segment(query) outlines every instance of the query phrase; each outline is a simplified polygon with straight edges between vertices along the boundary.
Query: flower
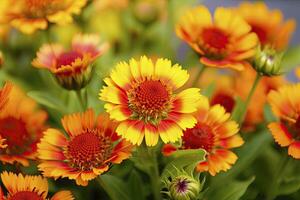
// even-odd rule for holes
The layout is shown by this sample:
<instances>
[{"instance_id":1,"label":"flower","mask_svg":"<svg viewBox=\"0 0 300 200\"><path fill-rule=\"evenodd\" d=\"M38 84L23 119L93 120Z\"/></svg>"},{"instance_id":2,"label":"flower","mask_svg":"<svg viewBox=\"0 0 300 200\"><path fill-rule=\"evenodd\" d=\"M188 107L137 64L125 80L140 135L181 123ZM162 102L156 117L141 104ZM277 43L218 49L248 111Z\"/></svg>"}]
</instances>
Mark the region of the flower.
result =
<instances>
[{"instance_id":1,"label":"flower","mask_svg":"<svg viewBox=\"0 0 300 200\"><path fill-rule=\"evenodd\" d=\"M48 184L47 179L44 178L40 176L33 176L18 174L18 175L11 172L4 171L1 175L1 179L4 186L8 192L8 193L5 197L0 188L0 199L15 200L28 200L26 199L35 200L47 200L48 188ZM61 191L54 194L50 200L74 200L74 196L73 198L71 191Z\"/></svg>"},{"instance_id":2,"label":"flower","mask_svg":"<svg viewBox=\"0 0 300 200\"><path fill-rule=\"evenodd\" d=\"M96 118L93 110L89 109L84 114L77 113L65 116L62 120L62 124L68 136L66 136L59 130L50 128L44 132L44 136L38 146L39 159L41 159L41 164L38 165L38 169L42 171L44 176L57 178L62 177L67 177L72 180L76 180L76 184L86 186L88 182L109 169L110 164L118 164L129 157L131 154L132 145L127 141L119 139L115 132L116 123L109 120L109 116L102 114Z\"/></svg>"},{"instance_id":3,"label":"flower","mask_svg":"<svg viewBox=\"0 0 300 200\"><path fill-rule=\"evenodd\" d=\"M28 159L36 159L36 146L40 139L45 128L45 122L47 118L47 112L37 109L37 105L35 101L26 96L20 89L13 85L9 93L7 103L3 107L0 113L0 135L2 139L5 139L6 148L0 150L0 162L12 164L15 162L21 163L22 165L27 166L29 165Z\"/></svg>"},{"instance_id":4,"label":"flower","mask_svg":"<svg viewBox=\"0 0 300 200\"><path fill-rule=\"evenodd\" d=\"M278 90L273 90L269 93L268 98L268 102L270 103L273 113L281 120L278 122L272 122L267 126L270 130L273 137L278 144L283 147L288 147L288 154L297 159L300 159L300 142L299 138L300 128L300 112L299 108L300 102L300 83L296 84L281 86Z\"/></svg>"},{"instance_id":5,"label":"flower","mask_svg":"<svg viewBox=\"0 0 300 200\"><path fill-rule=\"evenodd\" d=\"M118 134L127 139L134 144L140 145L145 137L146 146L153 146L157 144L160 137L164 143L177 141L182 135L183 130L193 127L197 120L190 114L196 110L196 103L200 97L199 89L195 88L189 88L176 95L174 91L182 86L188 80L189 76L186 71L181 68L178 64L172 66L171 62L166 59L159 59L154 63L144 55L139 61L131 59L129 63L123 62L119 63L111 73L109 78L103 79L106 84L100 92L100 99L106 102L105 107L111 118L121 122L116 129Z\"/></svg>"},{"instance_id":6,"label":"flower","mask_svg":"<svg viewBox=\"0 0 300 200\"><path fill-rule=\"evenodd\" d=\"M273 47L277 50L281 50L286 47L293 32L295 28L296 24L295 20L291 19L284 21L283 16L281 11L277 9L273 10L268 9L268 8L264 2L256 2L252 3L248 2L242 2L239 7L235 9L247 22L251 27L252 32L256 33L262 46L269 45Z\"/></svg>"},{"instance_id":7,"label":"flower","mask_svg":"<svg viewBox=\"0 0 300 200\"><path fill-rule=\"evenodd\" d=\"M72 48L66 51L63 46L59 44L47 44L41 47L38 53L36 58L32 61L32 65L38 68L43 68L47 69L54 74L59 84L63 87L67 89L73 89L77 90L83 88L90 81L92 73L92 63L100 56L105 52L109 45L106 43L99 45L101 39L95 34L87 34L85 35L79 34L75 35L72 41Z\"/></svg>"},{"instance_id":8,"label":"flower","mask_svg":"<svg viewBox=\"0 0 300 200\"><path fill-rule=\"evenodd\" d=\"M74 14L79 14L81 10L86 4L88 0L20 0L16 1L12 0L2 0L3 7L6 5L5 9L2 8L4 17L4 22L9 24L22 32L26 34L31 34L40 29L46 29L49 22L55 23L60 25L64 25L73 21L72 16Z\"/></svg>"},{"instance_id":9,"label":"flower","mask_svg":"<svg viewBox=\"0 0 300 200\"><path fill-rule=\"evenodd\" d=\"M220 8L222 7L217 8L214 14L214 19L213 21L209 10L204 6L200 6L187 12L180 20L176 27L176 32L179 37L190 45L201 57L200 62L206 66L222 68L230 68L238 70L241 70L248 65L246 59L251 58L255 53L258 40L255 33L250 33L251 28L242 18L237 15L230 9Z\"/></svg>"},{"instance_id":10,"label":"flower","mask_svg":"<svg viewBox=\"0 0 300 200\"><path fill-rule=\"evenodd\" d=\"M192 128L185 130L182 139L182 144L181 149L204 149L207 153L206 157L206 161L202 162L198 164L196 170L199 172L207 171L213 176L214 176L221 171L227 171L236 162L237 156L229 149L233 148L240 147L244 142L242 138L237 134L239 130L238 125L235 121L230 120L230 114L225 112L225 108L220 105L215 105L210 107L208 99L203 97L199 102L197 112L194 113L194 115L197 119L197 124ZM164 155L169 155L178 148L171 144L169 144L163 148Z\"/></svg>"}]
</instances>

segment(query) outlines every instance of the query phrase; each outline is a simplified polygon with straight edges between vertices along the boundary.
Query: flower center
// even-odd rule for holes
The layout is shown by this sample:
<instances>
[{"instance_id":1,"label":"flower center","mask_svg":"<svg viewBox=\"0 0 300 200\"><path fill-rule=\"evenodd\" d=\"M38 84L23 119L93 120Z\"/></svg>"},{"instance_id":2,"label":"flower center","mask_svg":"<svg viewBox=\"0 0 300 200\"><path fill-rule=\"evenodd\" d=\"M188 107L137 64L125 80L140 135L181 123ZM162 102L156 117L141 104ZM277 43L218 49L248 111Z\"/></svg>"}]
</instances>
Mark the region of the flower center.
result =
<instances>
[{"instance_id":1,"label":"flower center","mask_svg":"<svg viewBox=\"0 0 300 200\"><path fill-rule=\"evenodd\" d=\"M129 106L133 113L134 113L132 117L135 118L145 120L143 121L148 122L156 124L162 119L166 117L170 106L171 94L170 90L159 80L146 80L146 81L139 83L130 90L128 95L129 99Z\"/></svg>"},{"instance_id":2,"label":"flower center","mask_svg":"<svg viewBox=\"0 0 300 200\"><path fill-rule=\"evenodd\" d=\"M264 27L263 27L259 25L254 24L250 24L251 26L251 31L255 33L257 34L255 35L257 35L259 39L262 44L266 44L268 42L267 33Z\"/></svg>"},{"instance_id":3,"label":"flower center","mask_svg":"<svg viewBox=\"0 0 300 200\"><path fill-rule=\"evenodd\" d=\"M5 143L9 146L6 149L7 153L17 154L20 153L25 150L27 145L30 145L32 139L26 128L26 124L21 120L13 117L5 117L7 118L0 119L0 133L2 137L2 138L7 139Z\"/></svg>"},{"instance_id":4,"label":"flower center","mask_svg":"<svg viewBox=\"0 0 300 200\"><path fill-rule=\"evenodd\" d=\"M82 170L90 170L94 168L102 165L105 160L111 155L112 148L112 144L111 140L105 137L96 134L97 130L89 131L76 136L69 142L65 155L70 162L73 167L78 168Z\"/></svg>"},{"instance_id":5,"label":"flower center","mask_svg":"<svg viewBox=\"0 0 300 200\"><path fill-rule=\"evenodd\" d=\"M22 192L18 192L14 194L14 195L7 199L10 200L43 200L43 198L39 196L39 195L34 192L28 191L20 191Z\"/></svg>"},{"instance_id":6,"label":"flower center","mask_svg":"<svg viewBox=\"0 0 300 200\"><path fill-rule=\"evenodd\" d=\"M57 59L57 68L59 68L64 65L70 65L78 58L82 59L82 54L79 53L75 51L69 51L71 52L67 52L60 55Z\"/></svg>"},{"instance_id":7,"label":"flower center","mask_svg":"<svg viewBox=\"0 0 300 200\"><path fill-rule=\"evenodd\" d=\"M225 108L226 112L227 112L231 113L234 107L235 103L235 101L233 97L229 95L220 93L219 93L215 95L214 95L212 99L211 100L211 105L215 105L218 104L222 105Z\"/></svg>"},{"instance_id":8,"label":"flower center","mask_svg":"<svg viewBox=\"0 0 300 200\"><path fill-rule=\"evenodd\" d=\"M185 132L183 136L183 143L185 148L188 149L197 149L201 148L206 150L207 152L211 152L212 149L214 144L214 136L211 127L205 124L198 123L194 128L188 129Z\"/></svg>"},{"instance_id":9,"label":"flower center","mask_svg":"<svg viewBox=\"0 0 300 200\"><path fill-rule=\"evenodd\" d=\"M176 186L177 192L182 193L186 192L188 184L188 182L186 178L182 179L178 179L177 182Z\"/></svg>"},{"instance_id":10,"label":"flower center","mask_svg":"<svg viewBox=\"0 0 300 200\"><path fill-rule=\"evenodd\" d=\"M204 41L204 44L208 44L209 46L218 50L220 50L226 48L228 41L228 37L222 30L215 28L206 28L208 29L204 29L202 33L202 37Z\"/></svg>"}]
</instances>

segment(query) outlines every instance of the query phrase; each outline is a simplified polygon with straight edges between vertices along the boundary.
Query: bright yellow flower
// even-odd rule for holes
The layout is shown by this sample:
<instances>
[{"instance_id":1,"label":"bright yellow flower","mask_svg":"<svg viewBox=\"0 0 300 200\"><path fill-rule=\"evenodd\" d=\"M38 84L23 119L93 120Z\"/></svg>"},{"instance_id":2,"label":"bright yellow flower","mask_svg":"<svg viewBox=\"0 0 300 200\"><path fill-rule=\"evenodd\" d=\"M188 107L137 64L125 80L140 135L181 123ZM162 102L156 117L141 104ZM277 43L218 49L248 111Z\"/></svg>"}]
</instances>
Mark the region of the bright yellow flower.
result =
<instances>
[{"instance_id":1,"label":"bright yellow flower","mask_svg":"<svg viewBox=\"0 0 300 200\"><path fill-rule=\"evenodd\" d=\"M31 34L39 29L46 29L48 25L48 22L57 23L55 24L64 25L73 21L72 16L74 14L79 14L82 8L86 4L87 0L16 0L1 0L2 5L1 8L5 6L4 12L2 14L4 19L0 20L8 23L22 32L27 34Z\"/></svg>"},{"instance_id":2,"label":"bright yellow flower","mask_svg":"<svg viewBox=\"0 0 300 200\"><path fill-rule=\"evenodd\" d=\"M38 145L38 152L41 163L38 167L43 173L44 176L57 178L62 177L68 177L69 179L76 180L76 184L86 186L90 180L107 171L111 164L118 164L129 157L131 154L132 145L128 142L119 138L115 132L115 129L117 125L115 122L110 121L108 115L99 115L96 120L94 112L90 109L82 114L78 113L65 116L62 120L62 124L67 134L67 137L59 130L51 128L44 132L44 135L41 141Z\"/></svg>"},{"instance_id":3,"label":"bright yellow flower","mask_svg":"<svg viewBox=\"0 0 300 200\"><path fill-rule=\"evenodd\" d=\"M251 27L252 32L256 33L262 45L270 45L274 47L278 50L284 49L287 45L294 30L296 26L296 20L291 19L284 21L283 16L281 11L277 9L271 10L268 8L264 2L256 2L252 3L248 2L242 2L236 10L248 23Z\"/></svg>"},{"instance_id":4,"label":"bright yellow flower","mask_svg":"<svg viewBox=\"0 0 300 200\"><path fill-rule=\"evenodd\" d=\"M111 118L121 122L117 129L117 133L130 141L134 144L140 145L145 137L145 141L148 146L152 146L156 145L160 136L164 143L170 142L174 142L180 139L185 129L193 127L197 120L192 116L192 112L196 111L196 103L200 97L199 89L195 88L186 89L178 94L175 91L183 85L188 80L189 76L186 71L181 68L178 64L172 66L171 62L166 59L158 59L156 63L144 56L138 61L131 59L129 63L121 62L113 69L109 78L103 79L107 86L104 86L100 93L100 99L106 102L105 107Z\"/></svg>"},{"instance_id":5,"label":"bright yellow flower","mask_svg":"<svg viewBox=\"0 0 300 200\"><path fill-rule=\"evenodd\" d=\"M48 192L48 184L47 179L44 178L40 176L30 176L28 175L24 176L21 174L17 175L11 172L6 172L6 171L1 174L1 179L4 186L8 192L6 196L2 193L2 189L0 187L0 200L6 199L7 200L74 200L74 196L73 198L71 191L62 191L58 192L51 197L53 198L47 198Z\"/></svg>"},{"instance_id":6,"label":"bright yellow flower","mask_svg":"<svg viewBox=\"0 0 300 200\"><path fill-rule=\"evenodd\" d=\"M41 110L38 110L36 102L29 98L19 89L14 85L8 95L8 100L3 107L0 113L0 134L2 139L5 139L6 148L0 150L0 159L3 163L7 163L14 164L14 162L18 162L25 166L29 165L28 159L36 159L36 146L40 139L45 128L45 122L47 118L47 113Z\"/></svg>"},{"instance_id":7,"label":"bright yellow flower","mask_svg":"<svg viewBox=\"0 0 300 200\"><path fill-rule=\"evenodd\" d=\"M278 122L271 122L268 126L275 140L280 146L284 147L288 147L288 154L297 159L300 159L300 142L299 138L300 134L300 83L297 84L281 86L277 91L274 90L269 93L268 98L268 102L270 103L273 113L281 120Z\"/></svg>"},{"instance_id":8,"label":"bright yellow flower","mask_svg":"<svg viewBox=\"0 0 300 200\"><path fill-rule=\"evenodd\" d=\"M176 27L176 32L179 37L190 45L201 57L200 62L207 66L223 68L232 68L237 70L241 70L248 64L246 60L255 54L258 41L256 34L250 32L251 28L242 18L235 14L232 10L219 7L215 11L213 20L208 9L204 6L199 6L199 7L189 10L179 21Z\"/></svg>"},{"instance_id":9,"label":"bright yellow flower","mask_svg":"<svg viewBox=\"0 0 300 200\"><path fill-rule=\"evenodd\" d=\"M206 157L206 161L202 162L197 165L197 171L202 172L207 171L213 176L214 176L221 171L227 171L236 161L238 156L229 150L233 148L240 147L244 143L243 139L237 134L239 130L238 125L235 121L230 120L230 114L226 112L225 108L220 105L209 106L208 98L202 98L199 103L198 111L193 114L197 119L197 124L192 128L185 130L182 139L182 145L181 149L204 149L207 153ZM168 144L163 149L163 153L166 155L172 154L171 153L176 150L175 146Z\"/></svg>"},{"instance_id":10,"label":"bright yellow flower","mask_svg":"<svg viewBox=\"0 0 300 200\"><path fill-rule=\"evenodd\" d=\"M73 37L71 49L65 50L63 46L59 44L47 44L41 47L37 53L37 57L31 62L34 67L47 69L52 72L55 76L59 84L63 87L67 89L72 89L76 90L80 89L88 84L91 78L93 67L92 65L94 61L106 51L109 45L106 43L100 45L100 39L98 35L94 34L88 34L84 35L78 34Z\"/></svg>"}]
</instances>

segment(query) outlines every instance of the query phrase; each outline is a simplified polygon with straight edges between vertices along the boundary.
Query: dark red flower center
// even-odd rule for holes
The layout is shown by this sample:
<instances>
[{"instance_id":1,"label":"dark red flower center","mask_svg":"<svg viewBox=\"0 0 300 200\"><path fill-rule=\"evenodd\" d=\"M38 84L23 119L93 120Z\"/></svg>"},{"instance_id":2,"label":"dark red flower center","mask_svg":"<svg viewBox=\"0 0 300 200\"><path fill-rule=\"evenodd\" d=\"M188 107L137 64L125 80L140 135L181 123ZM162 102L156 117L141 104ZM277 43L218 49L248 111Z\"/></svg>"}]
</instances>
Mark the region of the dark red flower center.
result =
<instances>
[{"instance_id":1,"label":"dark red flower center","mask_svg":"<svg viewBox=\"0 0 300 200\"><path fill-rule=\"evenodd\" d=\"M112 144L111 140L105 137L96 134L97 130L93 130L95 131L86 132L76 136L69 142L68 147L66 152L66 156L70 161L72 166L84 170L89 170L95 167L98 167L102 165L104 161L108 159L111 154L112 148Z\"/></svg>"},{"instance_id":2,"label":"dark red flower center","mask_svg":"<svg viewBox=\"0 0 300 200\"><path fill-rule=\"evenodd\" d=\"M184 179L179 179L176 185L177 192L181 193L185 193L187 189L188 185L188 182L186 178Z\"/></svg>"},{"instance_id":3,"label":"dark red flower center","mask_svg":"<svg viewBox=\"0 0 300 200\"><path fill-rule=\"evenodd\" d=\"M37 193L29 191L20 191L22 192L18 192L13 195L9 198L7 199L10 200L42 200L44 199L37 194Z\"/></svg>"},{"instance_id":4,"label":"dark red flower center","mask_svg":"<svg viewBox=\"0 0 300 200\"><path fill-rule=\"evenodd\" d=\"M206 28L208 29L204 29L202 33L202 36L204 43L209 45L209 46L219 50L222 49L226 48L227 45L229 41L228 37L222 30L215 28Z\"/></svg>"},{"instance_id":5,"label":"dark red flower center","mask_svg":"<svg viewBox=\"0 0 300 200\"><path fill-rule=\"evenodd\" d=\"M64 65L70 65L78 58L82 59L82 54L79 53L75 51L69 51L71 52L67 52L60 55L57 59L57 67L59 68Z\"/></svg>"},{"instance_id":6,"label":"dark red flower center","mask_svg":"<svg viewBox=\"0 0 300 200\"><path fill-rule=\"evenodd\" d=\"M8 146L6 150L9 151L14 154L16 153L20 153L20 149L25 149L26 145L30 144L31 139L32 139L30 135L27 130L26 125L21 119L17 119L13 117L5 117L7 118L0 119L0 133L2 137L2 138L6 139L6 142L5 142Z\"/></svg>"},{"instance_id":7,"label":"dark red flower center","mask_svg":"<svg viewBox=\"0 0 300 200\"><path fill-rule=\"evenodd\" d=\"M188 129L184 132L183 139L183 144L186 149L197 149L201 148L207 150L205 151L209 152L212 150L214 143L214 136L211 127L205 124L198 123L194 128Z\"/></svg>"},{"instance_id":8,"label":"dark red flower center","mask_svg":"<svg viewBox=\"0 0 300 200\"><path fill-rule=\"evenodd\" d=\"M251 31L255 33L257 34L255 35L257 35L259 39L261 44L265 44L269 41L266 40L268 40L267 36L267 32L263 26L255 24L250 24L251 26Z\"/></svg>"},{"instance_id":9,"label":"dark red flower center","mask_svg":"<svg viewBox=\"0 0 300 200\"><path fill-rule=\"evenodd\" d=\"M235 101L233 97L227 94L217 93L216 96L215 94L211 100L211 105L214 105L219 104L223 106L225 108L226 112L227 112L231 113L235 105Z\"/></svg>"},{"instance_id":10,"label":"dark red flower center","mask_svg":"<svg viewBox=\"0 0 300 200\"><path fill-rule=\"evenodd\" d=\"M147 80L143 82L138 84L130 91L129 92L129 105L132 111L136 114L138 118L142 118L146 120L148 119L153 120L151 119L156 119L162 117L164 111L167 111L170 101L171 97L170 92L166 86L161 81L157 80Z\"/></svg>"}]
</instances>

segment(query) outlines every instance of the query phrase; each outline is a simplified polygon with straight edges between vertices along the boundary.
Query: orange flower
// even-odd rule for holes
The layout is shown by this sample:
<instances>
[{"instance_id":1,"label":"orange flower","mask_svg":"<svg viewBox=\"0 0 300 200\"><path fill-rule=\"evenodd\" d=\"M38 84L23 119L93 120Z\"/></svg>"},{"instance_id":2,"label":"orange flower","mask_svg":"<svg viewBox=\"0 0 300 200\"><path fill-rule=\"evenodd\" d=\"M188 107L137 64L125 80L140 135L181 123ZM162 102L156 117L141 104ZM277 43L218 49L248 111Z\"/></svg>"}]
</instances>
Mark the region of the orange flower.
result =
<instances>
[{"instance_id":1,"label":"orange flower","mask_svg":"<svg viewBox=\"0 0 300 200\"><path fill-rule=\"evenodd\" d=\"M2 139L5 139L6 148L0 150L0 161L7 163L13 164L14 162L18 162L25 166L29 164L27 159L36 159L36 145L39 141L42 134L45 128L45 122L47 118L47 113L41 110L38 110L37 107L36 102L29 98L15 86L13 86L8 96L8 100L2 109L0 113L0 135Z\"/></svg>"},{"instance_id":2,"label":"orange flower","mask_svg":"<svg viewBox=\"0 0 300 200\"><path fill-rule=\"evenodd\" d=\"M286 21L283 20L283 16L281 11L277 9L273 10L269 10L265 3L261 2L249 3L251 2L243 2L236 10L248 23L251 27L252 32L256 33L262 45L270 45L274 47L278 50L282 50L286 47L295 28L296 24L295 20L290 19Z\"/></svg>"},{"instance_id":3,"label":"orange flower","mask_svg":"<svg viewBox=\"0 0 300 200\"><path fill-rule=\"evenodd\" d=\"M300 159L300 142L299 138L300 134L300 83L297 84L281 86L277 91L274 90L269 93L268 98L268 102L270 103L273 113L281 120L278 122L271 122L268 126L275 140L280 146L284 147L288 147L288 154L297 159Z\"/></svg>"},{"instance_id":4,"label":"orange flower","mask_svg":"<svg viewBox=\"0 0 300 200\"><path fill-rule=\"evenodd\" d=\"M1 7L4 13L2 13L2 19L0 22L3 21L18 29L22 32L27 34L31 34L40 29L46 29L48 25L48 22L56 23L60 25L64 25L68 23L72 22L72 14L79 14L82 8L86 4L87 0L16 0L1 0L2 5Z\"/></svg>"},{"instance_id":5,"label":"orange flower","mask_svg":"<svg viewBox=\"0 0 300 200\"><path fill-rule=\"evenodd\" d=\"M208 98L202 98L199 104L198 111L194 114L197 119L197 124L192 128L185 130L182 139L182 145L181 149L204 149L207 153L206 157L206 161L202 162L197 165L197 171L202 172L207 171L213 176L214 176L221 171L226 171L237 161L237 156L231 151L229 149L241 146L244 142L242 138L237 134L239 130L238 128L238 124L234 121L229 120L230 114L225 112L225 108L219 105L209 106ZM163 148L164 155L170 155L172 151L176 149L174 145L173 147L169 144Z\"/></svg>"},{"instance_id":6,"label":"orange flower","mask_svg":"<svg viewBox=\"0 0 300 200\"><path fill-rule=\"evenodd\" d=\"M242 18L235 14L232 10L223 8L217 8L214 14L214 19L213 21L209 10L204 6L200 6L187 12L180 20L176 27L176 32L179 37L190 45L201 57L200 62L207 66L223 68L232 68L237 70L241 70L248 64L246 59L251 58L255 53L258 40L256 35L254 33L250 33L251 28Z\"/></svg>"},{"instance_id":7,"label":"orange flower","mask_svg":"<svg viewBox=\"0 0 300 200\"><path fill-rule=\"evenodd\" d=\"M100 92L100 99L106 102L105 107L111 118L121 122L117 129L117 133L134 144L140 145L145 137L146 146L153 146L157 144L160 137L164 143L170 142L174 142L180 139L183 130L193 127L197 120L190 114L196 110L196 103L200 97L199 89L195 88L189 88L177 94L174 92L178 89L188 80L189 76L186 71L182 69L178 64L172 66L170 61L166 59L158 59L156 63L144 56L138 61L131 59L129 63L123 62L119 63L112 72L109 78L104 79L106 84Z\"/></svg>"},{"instance_id":8,"label":"orange flower","mask_svg":"<svg viewBox=\"0 0 300 200\"><path fill-rule=\"evenodd\" d=\"M105 52L108 47L107 43L100 45L100 38L95 34L91 34L83 35L79 34L75 35L72 41L72 48L69 50L65 50L63 46L59 44L47 44L41 47L37 54L37 58L33 59L32 65L38 68L42 68L47 69L52 72L55 76L60 85L67 89L80 89L86 85L90 81L92 72L92 63L100 56Z\"/></svg>"},{"instance_id":9,"label":"orange flower","mask_svg":"<svg viewBox=\"0 0 300 200\"><path fill-rule=\"evenodd\" d=\"M8 193L6 196L3 194L1 188L0 189L0 200L5 200L3 199L10 200L48 200L47 196L48 192L48 184L47 179L43 178L40 176L24 176L21 174L16 175L16 174L9 172L4 171L1 175L2 182ZM57 193L49 200L73 200L74 198L71 192L69 191L61 191Z\"/></svg>"},{"instance_id":10,"label":"orange flower","mask_svg":"<svg viewBox=\"0 0 300 200\"><path fill-rule=\"evenodd\" d=\"M116 123L110 121L107 115L99 115L96 120L93 110L89 109L83 114L78 113L65 116L62 120L62 124L68 136L66 137L61 131L51 128L44 132L44 136L38 146L39 160L40 158L42 163L37 167L43 172L43 176L56 178L63 177L67 177L76 181L77 184L86 186L88 182L109 169L110 163L118 164L129 157L131 154L132 145L124 140L119 140L119 138L115 132Z\"/></svg>"}]
</instances>

